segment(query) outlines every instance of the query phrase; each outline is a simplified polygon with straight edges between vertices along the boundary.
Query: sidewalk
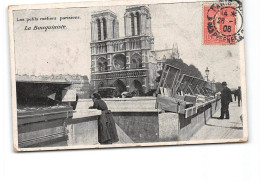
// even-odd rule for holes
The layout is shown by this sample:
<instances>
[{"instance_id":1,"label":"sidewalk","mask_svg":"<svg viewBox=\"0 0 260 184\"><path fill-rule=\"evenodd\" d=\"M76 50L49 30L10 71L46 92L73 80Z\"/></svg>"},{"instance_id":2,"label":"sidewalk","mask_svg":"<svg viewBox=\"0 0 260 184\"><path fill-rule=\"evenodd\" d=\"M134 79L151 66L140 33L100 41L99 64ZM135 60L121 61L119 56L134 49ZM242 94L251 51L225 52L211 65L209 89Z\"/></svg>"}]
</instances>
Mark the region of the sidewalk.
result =
<instances>
[{"instance_id":1,"label":"sidewalk","mask_svg":"<svg viewBox=\"0 0 260 184\"><path fill-rule=\"evenodd\" d=\"M230 119L225 119L221 120L217 119L220 115L220 110L208 121L206 125L205 125L197 132L192 136L190 140L201 140L222 139L233 139L242 138L243 136L243 125L240 119L240 115L242 114L242 108L238 106L237 101L235 102L230 103L229 109L230 115Z\"/></svg>"}]
</instances>

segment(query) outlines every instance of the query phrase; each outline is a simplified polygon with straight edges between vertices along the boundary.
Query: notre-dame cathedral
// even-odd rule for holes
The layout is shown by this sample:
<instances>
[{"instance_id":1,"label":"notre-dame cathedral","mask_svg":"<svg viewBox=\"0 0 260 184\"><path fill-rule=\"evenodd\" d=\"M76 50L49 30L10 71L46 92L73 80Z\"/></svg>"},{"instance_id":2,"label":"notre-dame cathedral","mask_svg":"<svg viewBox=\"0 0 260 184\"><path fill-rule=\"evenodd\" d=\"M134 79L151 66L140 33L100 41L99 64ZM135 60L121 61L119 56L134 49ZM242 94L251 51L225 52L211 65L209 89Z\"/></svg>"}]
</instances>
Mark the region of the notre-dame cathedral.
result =
<instances>
[{"instance_id":1,"label":"notre-dame cathedral","mask_svg":"<svg viewBox=\"0 0 260 184\"><path fill-rule=\"evenodd\" d=\"M151 16L149 8L146 6L130 6L126 8L124 16L124 28L125 36L121 38L119 35L119 22L116 14L109 10L100 11L92 13L91 30L91 41L90 45L91 49L91 81L95 88L107 86L113 86L118 88L120 92L137 90L141 93L145 93L152 89L156 88L156 84L155 79L157 74L158 66L164 58L169 56L163 55L161 59L157 57L162 53L168 52L173 56L173 50L169 49L168 50L154 51L154 39L151 27ZM175 56L178 52L174 52Z\"/></svg>"}]
</instances>

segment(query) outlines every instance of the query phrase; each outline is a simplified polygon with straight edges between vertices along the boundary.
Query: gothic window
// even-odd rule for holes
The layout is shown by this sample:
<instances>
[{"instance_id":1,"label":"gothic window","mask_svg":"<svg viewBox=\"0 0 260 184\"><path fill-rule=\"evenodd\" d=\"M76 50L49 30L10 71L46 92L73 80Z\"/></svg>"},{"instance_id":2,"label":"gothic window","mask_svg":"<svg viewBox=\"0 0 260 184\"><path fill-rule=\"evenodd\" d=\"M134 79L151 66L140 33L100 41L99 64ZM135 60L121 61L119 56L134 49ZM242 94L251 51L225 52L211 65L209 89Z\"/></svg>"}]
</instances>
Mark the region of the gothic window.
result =
<instances>
[{"instance_id":1,"label":"gothic window","mask_svg":"<svg viewBox=\"0 0 260 184\"><path fill-rule=\"evenodd\" d=\"M103 68L103 66L101 62L99 62L98 65L98 71L101 72L102 72Z\"/></svg>"},{"instance_id":2,"label":"gothic window","mask_svg":"<svg viewBox=\"0 0 260 184\"><path fill-rule=\"evenodd\" d=\"M133 13L131 13L131 32L133 37L135 34L135 27L134 23L135 19L134 21L135 17Z\"/></svg>"},{"instance_id":3,"label":"gothic window","mask_svg":"<svg viewBox=\"0 0 260 184\"><path fill-rule=\"evenodd\" d=\"M141 46L141 40L139 40L138 43L138 47L140 50Z\"/></svg>"},{"instance_id":4,"label":"gothic window","mask_svg":"<svg viewBox=\"0 0 260 184\"><path fill-rule=\"evenodd\" d=\"M137 48L140 49L140 40L137 40L136 45Z\"/></svg>"},{"instance_id":5,"label":"gothic window","mask_svg":"<svg viewBox=\"0 0 260 184\"><path fill-rule=\"evenodd\" d=\"M114 19L112 23L112 27L113 31L112 29L113 33L113 38L115 38L115 30L116 32L115 28L116 28L115 24L115 20Z\"/></svg>"},{"instance_id":6,"label":"gothic window","mask_svg":"<svg viewBox=\"0 0 260 184\"><path fill-rule=\"evenodd\" d=\"M98 68L98 71L101 72L107 72L108 70L108 64L106 59L104 58L100 58L98 61L98 66L97 64Z\"/></svg>"},{"instance_id":7,"label":"gothic window","mask_svg":"<svg viewBox=\"0 0 260 184\"><path fill-rule=\"evenodd\" d=\"M142 68L142 63L141 58L138 63L138 67L141 68Z\"/></svg>"},{"instance_id":8,"label":"gothic window","mask_svg":"<svg viewBox=\"0 0 260 184\"><path fill-rule=\"evenodd\" d=\"M103 63L104 71L107 72L108 70L108 63L106 62Z\"/></svg>"},{"instance_id":9,"label":"gothic window","mask_svg":"<svg viewBox=\"0 0 260 184\"><path fill-rule=\"evenodd\" d=\"M105 52L107 52L107 46L105 45L104 44Z\"/></svg>"},{"instance_id":10,"label":"gothic window","mask_svg":"<svg viewBox=\"0 0 260 184\"><path fill-rule=\"evenodd\" d=\"M139 68L137 66L137 62L134 58L132 61L132 68Z\"/></svg>"},{"instance_id":11,"label":"gothic window","mask_svg":"<svg viewBox=\"0 0 260 184\"><path fill-rule=\"evenodd\" d=\"M137 11L136 15L137 27L137 35L140 35L140 15Z\"/></svg>"},{"instance_id":12,"label":"gothic window","mask_svg":"<svg viewBox=\"0 0 260 184\"><path fill-rule=\"evenodd\" d=\"M104 41L107 37L107 28L106 19L104 18L102 19L103 23L103 27Z\"/></svg>"},{"instance_id":13,"label":"gothic window","mask_svg":"<svg viewBox=\"0 0 260 184\"><path fill-rule=\"evenodd\" d=\"M132 60L131 64L131 68L134 69L142 68L142 59L140 55L139 54L135 54L133 55L131 60Z\"/></svg>"},{"instance_id":14,"label":"gothic window","mask_svg":"<svg viewBox=\"0 0 260 184\"><path fill-rule=\"evenodd\" d=\"M100 19L97 19L97 23L98 33L98 40L101 40L101 30Z\"/></svg>"},{"instance_id":15,"label":"gothic window","mask_svg":"<svg viewBox=\"0 0 260 184\"><path fill-rule=\"evenodd\" d=\"M132 46L133 48L131 49L136 49L135 40L132 41Z\"/></svg>"},{"instance_id":16,"label":"gothic window","mask_svg":"<svg viewBox=\"0 0 260 184\"><path fill-rule=\"evenodd\" d=\"M124 50L123 45L122 41L121 43L120 41L120 50Z\"/></svg>"}]
</instances>

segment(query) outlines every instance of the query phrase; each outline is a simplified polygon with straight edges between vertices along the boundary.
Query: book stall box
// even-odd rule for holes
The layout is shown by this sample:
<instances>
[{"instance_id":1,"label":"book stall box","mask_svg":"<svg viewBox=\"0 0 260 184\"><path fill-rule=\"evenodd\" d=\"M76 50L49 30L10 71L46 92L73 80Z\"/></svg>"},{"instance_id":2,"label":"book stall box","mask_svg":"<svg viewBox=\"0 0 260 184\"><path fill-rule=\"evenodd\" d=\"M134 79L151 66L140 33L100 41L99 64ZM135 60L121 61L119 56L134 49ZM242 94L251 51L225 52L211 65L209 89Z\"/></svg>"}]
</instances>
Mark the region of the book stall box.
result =
<instances>
[{"instance_id":1,"label":"book stall box","mask_svg":"<svg viewBox=\"0 0 260 184\"><path fill-rule=\"evenodd\" d=\"M63 99L69 98L65 94L71 84L70 82L64 81L40 81L16 80L17 102L17 113L18 135L18 142L19 148L55 146L63 146L67 145L68 133L66 127L68 120L72 117L73 113L73 108L68 102L64 102Z\"/></svg>"}]
</instances>

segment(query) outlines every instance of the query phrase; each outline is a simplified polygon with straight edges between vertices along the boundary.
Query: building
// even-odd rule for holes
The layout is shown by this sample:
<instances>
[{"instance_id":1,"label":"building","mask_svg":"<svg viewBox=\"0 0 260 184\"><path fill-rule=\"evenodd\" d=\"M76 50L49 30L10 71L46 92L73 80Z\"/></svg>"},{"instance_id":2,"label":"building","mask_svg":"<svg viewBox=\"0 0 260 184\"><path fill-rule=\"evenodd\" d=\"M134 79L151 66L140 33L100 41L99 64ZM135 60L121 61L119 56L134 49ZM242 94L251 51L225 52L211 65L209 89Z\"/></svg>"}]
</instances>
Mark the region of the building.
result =
<instances>
[{"instance_id":1,"label":"building","mask_svg":"<svg viewBox=\"0 0 260 184\"><path fill-rule=\"evenodd\" d=\"M88 77L85 75L81 75L75 74L71 75L67 74L51 75L42 75L38 76L32 75L26 75L28 74L20 75L16 74L16 80L19 81L28 82L35 83L33 82L42 83L46 83L50 84L53 83L53 84L60 83L66 83L66 82L70 83L70 85L69 89L76 90L76 92L79 98L82 99L90 98L90 85Z\"/></svg>"},{"instance_id":2,"label":"building","mask_svg":"<svg viewBox=\"0 0 260 184\"><path fill-rule=\"evenodd\" d=\"M72 89L76 90L77 96L78 94L79 99L83 99L90 98L90 85L89 80L87 76L88 75L77 75L79 74L72 75L66 74L68 75L64 75L64 77L67 81L71 82L72 85L71 85L70 89Z\"/></svg>"},{"instance_id":3,"label":"building","mask_svg":"<svg viewBox=\"0 0 260 184\"><path fill-rule=\"evenodd\" d=\"M163 66L166 60L169 59L180 59L178 48L177 44L175 43L171 49L155 50L151 51L152 55L153 54L155 60L156 60L157 68L158 72L160 70L163 70Z\"/></svg>"},{"instance_id":4,"label":"building","mask_svg":"<svg viewBox=\"0 0 260 184\"><path fill-rule=\"evenodd\" d=\"M151 26L151 16L149 8L146 6L128 6L125 11L124 18L124 26L125 36L122 38L119 37L119 22L116 14L109 10L100 11L92 13L91 30L91 41L90 45L91 49L91 79L92 85L96 88L106 86L113 86L118 88L120 92L137 90L141 93L147 92L156 87L155 81L157 70L157 64L156 55L158 55L160 51L156 52L154 50L154 39ZM170 52L172 55L172 50Z\"/></svg>"}]
</instances>

